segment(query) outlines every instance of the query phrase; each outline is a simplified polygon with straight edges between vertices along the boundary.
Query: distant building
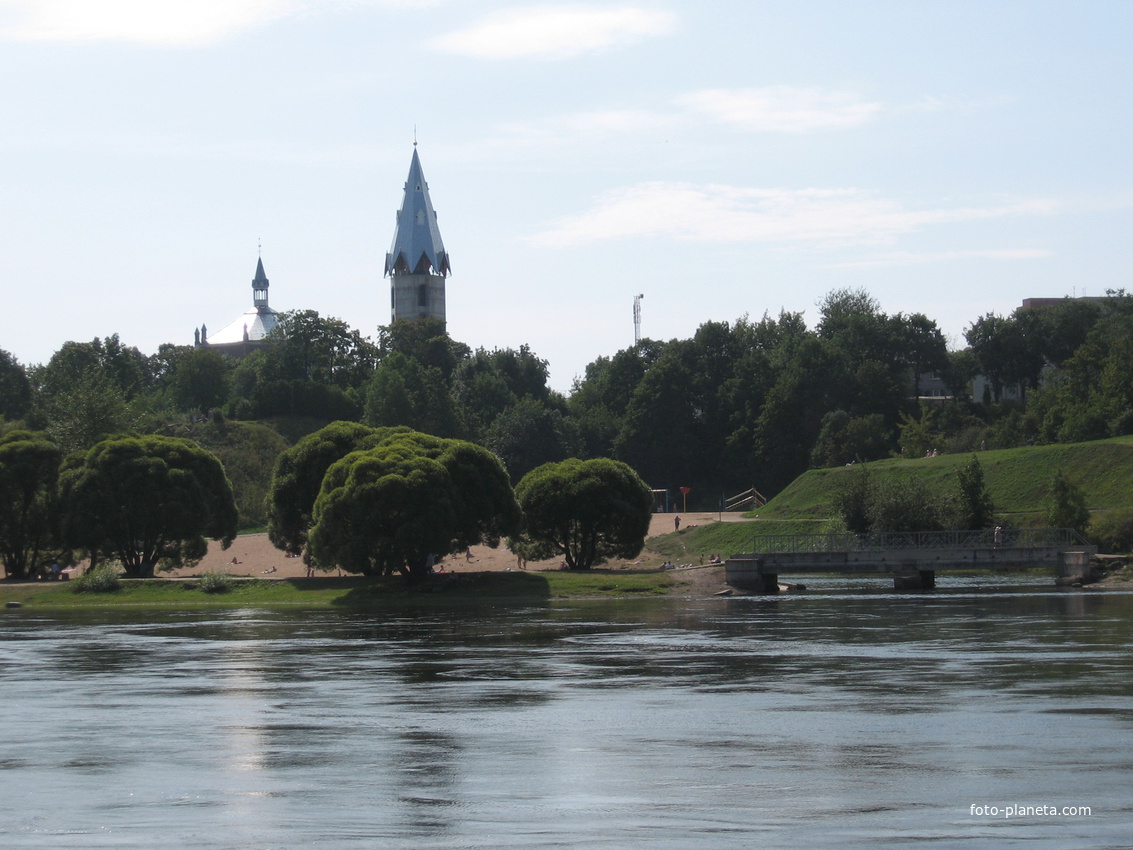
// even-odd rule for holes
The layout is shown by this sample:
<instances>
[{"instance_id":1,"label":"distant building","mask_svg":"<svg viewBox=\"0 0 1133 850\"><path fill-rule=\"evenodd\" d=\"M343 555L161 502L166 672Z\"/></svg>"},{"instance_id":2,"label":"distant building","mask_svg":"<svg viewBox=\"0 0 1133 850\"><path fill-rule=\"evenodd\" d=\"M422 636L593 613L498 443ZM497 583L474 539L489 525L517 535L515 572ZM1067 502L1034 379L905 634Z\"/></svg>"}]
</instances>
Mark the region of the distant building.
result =
<instances>
[{"instance_id":1,"label":"distant building","mask_svg":"<svg viewBox=\"0 0 1133 850\"><path fill-rule=\"evenodd\" d=\"M391 321L439 318L443 323L446 319L445 280L450 273L449 257L444 248L418 154L414 148L402 205L397 214L392 247L386 257L384 276L391 278Z\"/></svg>"},{"instance_id":2,"label":"distant building","mask_svg":"<svg viewBox=\"0 0 1133 850\"><path fill-rule=\"evenodd\" d=\"M1025 310L1049 307L1056 307L1065 304L1070 301L1080 301L1100 303L1110 299L1106 296L1075 296L1073 297L1066 296L1059 298L1050 298L1044 297L1023 299L1020 309Z\"/></svg>"},{"instance_id":3,"label":"distant building","mask_svg":"<svg viewBox=\"0 0 1133 850\"><path fill-rule=\"evenodd\" d=\"M265 339L278 323L278 313L268 305L269 280L266 276L261 257L258 261L255 278L252 282L253 296L253 307L219 331L210 335L205 324L194 331L194 344L206 345L230 356L242 357L264 344Z\"/></svg>"}]
</instances>

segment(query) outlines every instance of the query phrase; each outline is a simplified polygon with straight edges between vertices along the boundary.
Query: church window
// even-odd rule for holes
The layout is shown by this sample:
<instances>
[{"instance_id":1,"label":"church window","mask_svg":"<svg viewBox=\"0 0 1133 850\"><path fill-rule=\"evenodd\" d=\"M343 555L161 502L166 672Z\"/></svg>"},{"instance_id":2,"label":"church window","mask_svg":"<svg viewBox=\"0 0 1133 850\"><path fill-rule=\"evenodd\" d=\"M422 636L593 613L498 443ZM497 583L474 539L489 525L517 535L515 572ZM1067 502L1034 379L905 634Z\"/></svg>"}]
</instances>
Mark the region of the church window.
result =
<instances>
[{"instance_id":1,"label":"church window","mask_svg":"<svg viewBox=\"0 0 1133 850\"><path fill-rule=\"evenodd\" d=\"M427 284L421 284L418 286L417 301L419 307L428 307L428 289Z\"/></svg>"}]
</instances>

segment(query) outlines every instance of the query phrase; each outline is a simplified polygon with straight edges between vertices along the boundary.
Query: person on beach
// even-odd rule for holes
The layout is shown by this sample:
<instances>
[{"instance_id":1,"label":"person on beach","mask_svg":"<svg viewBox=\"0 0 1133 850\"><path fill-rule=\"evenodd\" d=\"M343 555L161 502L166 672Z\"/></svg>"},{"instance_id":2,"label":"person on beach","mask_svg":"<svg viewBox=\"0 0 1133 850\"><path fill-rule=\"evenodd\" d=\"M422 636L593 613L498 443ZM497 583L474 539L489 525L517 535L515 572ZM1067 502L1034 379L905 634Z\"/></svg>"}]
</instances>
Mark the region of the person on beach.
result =
<instances>
[{"instance_id":1,"label":"person on beach","mask_svg":"<svg viewBox=\"0 0 1133 850\"><path fill-rule=\"evenodd\" d=\"M679 533L681 519L678 514L674 519L674 526L675 532Z\"/></svg>"}]
</instances>

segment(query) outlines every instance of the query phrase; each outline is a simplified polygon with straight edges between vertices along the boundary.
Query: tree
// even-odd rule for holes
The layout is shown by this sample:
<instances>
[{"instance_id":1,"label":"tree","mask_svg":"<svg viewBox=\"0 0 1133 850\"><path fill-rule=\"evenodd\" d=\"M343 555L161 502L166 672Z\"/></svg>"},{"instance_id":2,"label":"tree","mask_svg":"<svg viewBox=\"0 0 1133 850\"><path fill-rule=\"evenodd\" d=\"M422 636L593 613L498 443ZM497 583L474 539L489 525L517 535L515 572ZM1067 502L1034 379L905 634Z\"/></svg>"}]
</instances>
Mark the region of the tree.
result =
<instances>
[{"instance_id":1,"label":"tree","mask_svg":"<svg viewBox=\"0 0 1133 850\"><path fill-rule=\"evenodd\" d=\"M342 542L342 548L325 536L329 527L372 543L379 535L375 529L366 530L366 523L381 520L369 511L378 509L398 511L402 508L373 499L367 479L378 468L371 465L352 479L341 469L334 488L360 489L356 495L340 494L328 499L340 505L329 514L320 554L308 545L316 519L316 503L326 487L330 468L350 455L377 451L393 457L421 456L441 464L454 491L441 493L439 497L455 506L455 515L443 529L448 536L445 546L430 549L436 556L482 543L493 546L517 528L521 516L501 461L485 449L465 441L440 438L399 427L373 429L353 422L335 422L308 436L279 456L269 492L269 539L278 548L328 568L336 565L365 572L384 569L389 563L385 556L367 555L367 562L351 547L362 544ZM353 504L361 513L346 519L339 511L343 504ZM397 549L403 558L413 556L405 547ZM406 571L418 568L415 561L406 561ZM412 478L412 464L402 468ZM422 481L428 479L428 471L421 471Z\"/></svg>"},{"instance_id":2,"label":"tree","mask_svg":"<svg viewBox=\"0 0 1133 850\"><path fill-rule=\"evenodd\" d=\"M25 369L9 352L0 348L0 419L14 420L23 417L28 411L31 400L31 387Z\"/></svg>"},{"instance_id":3,"label":"tree","mask_svg":"<svg viewBox=\"0 0 1133 850\"><path fill-rule=\"evenodd\" d=\"M886 480L884 487L873 488L869 510L870 530L874 532L914 532L943 530L948 524L949 504L931 491L924 478L912 474Z\"/></svg>"},{"instance_id":4,"label":"tree","mask_svg":"<svg viewBox=\"0 0 1133 850\"><path fill-rule=\"evenodd\" d=\"M517 482L531 470L544 463L562 460L579 452L581 447L575 428L561 413L532 398L524 398L499 414L488 429L484 439L485 446L499 457L506 467L513 482Z\"/></svg>"},{"instance_id":5,"label":"tree","mask_svg":"<svg viewBox=\"0 0 1133 850\"><path fill-rule=\"evenodd\" d=\"M232 369L232 360L216 350L202 346L187 348L179 353L173 362L168 377L173 402L182 410L203 412L220 406L227 401L229 379Z\"/></svg>"},{"instance_id":6,"label":"tree","mask_svg":"<svg viewBox=\"0 0 1133 850\"><path fill-rule=\"evenodd\" d=\"M865 534L873 532L911 532L943 530L948 524L950 502L931 492L924 479L913 474L886 477L878 482L865 466L860 466L846 474L835 494L834 503L847 529L856 534Z\"/></svg>"},{"instance_id":7,"label":"tree","mask_svg":"<svg viewBox=\"0 0 1133 850\"><path fill-rule=\"evenodd\" d=\"M949 358L945 340L936 323L919 312L906 317L898 315L893 319L901 326L902 338L899 350L904 361L912 371L914 399L920 397L920 377L923 372L938 371L944 368Z\"/></svg>"},{"instance_id":8,"label":"tree","mask_svg":"<svg viewBox=\"0 0 1133 850\"><path fill-rule=\"evenodd\" d=\"M364 421L371 426L406 426L415 430L446 437L456 437L460 430L456 413L442 373L438 368L422 366L419 362L399 352L394 352L382 360L366 387Z\"/></svg>"},{"instance_id":9,"label":"tree","mask_svg":"<svg viewBox=\"0 0 1133 850\"><path fill-rule=\"evenodd\" d=\"M1004 386L1018 386L1021 392L1037 386L1044 362L1040 329L1034 313L1028 311L1018 312L1007 319L991 313L979 319L965 331L965 336L980 365L981 370L991 383L995 402L999 402Z\"/></svg>"},{"instance_id":10,"label":"tree","mask_svg":"<svg viewBox=\"0 0 1133 850\"><path fill-rule=\"evenodd\" d=\"M609 456L614 453L614 443L623 425L628 404L648 368L656 361L665 344L644 340L633 347L619 351L612 358L600 357L587 366L583 380L576 379L568 401L571 418L578 424L585 447L586 457Z\"/></svg>"},{"instance_id":11,"label":"tree","mask_svg":"<svg viewBox=\"0 0 1133 850\"><path fill-rule=\"evenodd\" d=\"M67 461L61 480L62 539L67 546L89 550L93 562L106 555L118 559L130 576L151 576L156 566L173 567L198 561L207 551L206 537L230 545L236 534L237 512L231 487L218 458L187 439L152 435L143 437L121 436L104 439L84 454Z\"/></svg>"},{"instance_id":12,"label":"tree","mask_svg":"<svg viewBox=\"0 0 1133 850\"><path fill-rule=\"evenodd\" d=\"M1048 492L1047 509L1047 525L1052 528L1070 528L1080 533L1084 533L1090 521L1090 514L1086 504L1085 495L1081 488L1071 481L1060 468L1052 477Z\"/></svg>"},{"instance_id":13,"label":"tree","mask_svg":"<svg viewBox=\"0 0 1133 850\"><path fill-rule=\"evenodd\" d=\"M877 460L888 455L892 438L891 429L887 428L880 414L851 418L844 410L834 410L823 416L821 428L811 454L811 465L818 467L840 466L851 462Z\"/></svg>"},{"instance_id":14,"label":"tree","mask_svg":"<svg viewBox=\"0 0 1133 850\"><path fill-rule=\"evenodd\" d=\"M102 437L129 429L135 420L123 392L105 371L96 366L91 366L75 377L74 382L41 398L41 411L46 420L46 430L65 454L89 448Z\"/></svg>"},{"instance_id":15,"label":"tree","mask_svg":"<svg viewBox=\"0 0 1133 850\"><path fill-rule=\"evenodd\" d=\"M314 509L314 523L309 536L312 561L327 568L337 566L349 572L377 575L399 572L408 577L420 578L428 569L429 556L448 552L457 515L458 492L442 464L421 454L384 448L352 453L330 467Z\"/></svg>"},{"instance_id":16,"label":"tree","mask_svg":"<svg viewBox=\"0 0 1133 850\"><path fill-rule=\"evenodd\" d=\"M92 371L100 372L121 394L127 402L148 388L150 381L149 361L137 348L124 346L115 334L104 339L96 338L89 343L65 342L37 375L41 391L50 396L66 393L87 382Z\"/></svg>"},{"instance_id":17,"label":"tree","mask_svg":"<svg viewBox=\"0 0 1133 850\"><path fill-rule=\"evenodd\" d=\"M992 501L983 476L982 467L974 453L967 462L957 472L958 497L956 504L956 515L955 526L960 529L982 529L992 525L994 517L994 505Z\"/></svg>"},{"instance_id":18,"label":"tree","mask_svg":"<svg viewBox=\"0 0 1133 850\"><path fill-rule=\"evenodd\" d=\"M312 512L313 523L309 537L311 563L327 569L337 566L354 573L381 574L397 571L413 581L426 576L432 557L443 556L482 542L495 547L503 536L517 532L521 514L500 461L484 449L464 441L443 439L405 430L386 437L375 446L350 453L328 468Z\"/></svg>"},{"instance_id":19,"label":"tree","mask_svg":"<svg viewBox=\"0 0 1133 850\"><path fill-rule=\"evenodd\" d=\"M874 491L874 483L868 467L863 464L856 467L843 476L833 496L833 505L840 514L848 531L857 534L866 534L871 530L872 524L870 512Z\"/></svg>"},{"instance_id":20,"label":"tree","mask_svg":"<svg viewBox=\"0 0 1133 850\"><path fill-rule=\"evenodd\" d=\"M268 495L268 535L274 546L292 555L302 555L307 544L308 532L312 524L313 509L325 475L330 466L350 453L373 444L379 437L389 433L388 429L380 432L356 422L336 421L299 440L295 445L281 453L276 462Z\"/></svg>"},{"instance_id":21,"label":"tree","mask_svg":"<svg viewBox=\"0 0 1133 850\"><path fill-rule=\"evenodd\" d=\"M12 431L0 437L0 555L8 577L22 579L31 574L48 542L54 510L61 455L59 448L43 435L25 431Z\"/></svg>"},{"instance_id":22,"label":"tree","mask_svg":"<svg viewBox=\"0 0 1133 850\"><path fill-rule=\"evenodd\" d=\"M450 380L459 363L468 357L469 349L465 344L454 341L446 333L444 320L433 317L413 320L400 320L378 328L377 356L380 361L392 353L397 352L418 362L422 367L438 369L446 382Z\"/></svg>"},{"instance_id":23,"label":"tree","mask_svg":"<svg viewBox=\"0 0 1133 850\"><path fill-rule=\"evenodd\" d=\"M610 557L633 558L642 550L651 519L652 493L633 469L621 462L607 459L580 460L573 458L557 463L544 464L526 475L515 490L524 516L524 528L519 543L534 558L562 554L569 569L588 569Z\"/></svg>"},{"instance_id":24,"label":"tree","mask_svg":"<svg viewBox=\"0 0 1133 850\"><path fill-rule=\"evenodd\" d=\"M497 349L489 352L482 348L459 363L452 379L452 394L460 408L474 438L481 439L487 430L501 413L521 400L548 401L552 395L547 385L548 362L537 358L525 344L518 351L513 349Z\"/></svg>"},{"instance_id":25,"label":"tree","mask_svg":"<svg viewBox=\"0 0 1133 850\"><path fill-rule=\"evenodd\" d=\"M344 389L361 387L374 367L377 351L374 345L341 319L320 316L317 311L302 310L283 313L267 338L265 370L262 377L267 380L310 381Z\"/></svg>"}]
</instances>

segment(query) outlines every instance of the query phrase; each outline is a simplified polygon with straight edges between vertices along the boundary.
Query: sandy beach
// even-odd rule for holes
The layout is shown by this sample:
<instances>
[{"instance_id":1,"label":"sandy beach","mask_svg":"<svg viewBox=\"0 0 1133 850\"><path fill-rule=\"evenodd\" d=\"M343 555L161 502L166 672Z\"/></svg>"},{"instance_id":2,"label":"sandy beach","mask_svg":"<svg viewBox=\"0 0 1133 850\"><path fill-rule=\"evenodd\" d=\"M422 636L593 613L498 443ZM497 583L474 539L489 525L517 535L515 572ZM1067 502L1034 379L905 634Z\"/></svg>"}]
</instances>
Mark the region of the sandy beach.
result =
<instances>
[{"instance_id":1,"label":"sandy beach","mask_svg":"<svg viewBox=\"0 0 1133 850\"><path fill-rule=\"evenodd\" d=\"M213 541L205 558L197 565L163 573L161 577L193 577L208 572L221 572L236 576L263 578L294 578L307 576L307 569L301 558L289 557L272 545L265 533L240 535L226 551ZM517 557L502 544L497 549L477 545L470 549L471 557L460 555L449 556L438 563L437 569L449 572L476 572L517 570ZM723 589L723 567L719 566L676 571L705 591ZM639 557L630 561L610 561L602 569L648 570L660 568L666 558L650 550L647 537L646 548ZM653 514L648 538L673 533L675 513ZM719 513L680 513L682 530L718 521ZM562 559L555 559L527 563L526 568L533 571L558 570ZM726 515L724 521L742 519L736 515Z\"/></svg>"}]
</instances>

